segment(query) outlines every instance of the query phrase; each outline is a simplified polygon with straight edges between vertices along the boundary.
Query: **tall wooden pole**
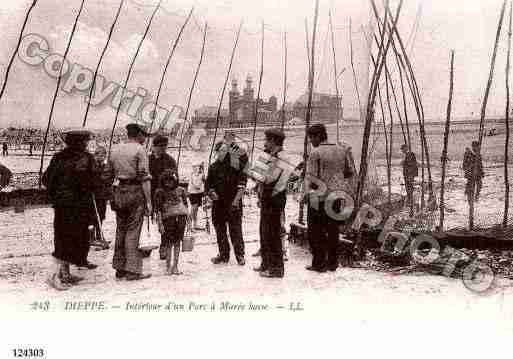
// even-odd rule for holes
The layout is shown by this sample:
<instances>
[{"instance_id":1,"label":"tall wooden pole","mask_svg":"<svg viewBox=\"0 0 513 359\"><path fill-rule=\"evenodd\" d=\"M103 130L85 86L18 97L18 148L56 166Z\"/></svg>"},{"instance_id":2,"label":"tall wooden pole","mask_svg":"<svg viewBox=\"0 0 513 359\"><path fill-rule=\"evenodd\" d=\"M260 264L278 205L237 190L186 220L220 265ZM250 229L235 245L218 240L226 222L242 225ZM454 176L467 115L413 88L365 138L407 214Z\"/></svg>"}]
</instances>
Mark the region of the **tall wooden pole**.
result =
<instances>
[{"instance_id":1,"label":"tall wooden pole","mask_svg":"<svg viewBox=\"0 0 513 359\"><path fill-rule=\"evenodd\" d=\"M493 53L490 66L488 81L486 87L481 109L480 117L479 132L479 148L481 151L481 146L484 133L484 123L486 114L486 110L489 94L491 87L493 79L495 65L497 52L500 38L501 31L505 10L507 0L504 0L503 3L500 14L499 21L497 28L495 41Z\"/></svg>"},{"instance_id":2,"label":"tall wooden pole","mask_svg":"<svg viewBox=\"0 0 513 359\"><path fill-rule=\"evenodd\" d=\"M287 65L288 57L287 36L287 32L284 32L284 72L283 93L282 105L281 114L281 129L283 130L284 128L286 116L285 111L285 107L287 96Z\"/></svg>"},{"instance_id":3,"label":"tall wooden pole","mask_svg":"<svg viewBox=\"0 0 513 359\"><path fill-rule=\"evenodd\" d=\"M123 91L127 89L126 88L129 82L134 64L144 41L149 31L152 22L157 12L160 7L162 0L159 1L159 2L153 11L151 16L149 20L144 33L141 39L138 44L136 51L131 61L123 86L119 91ZM109 142L108 153L108 158L110 157L112 145L114 134L122 104L122 99L117 106L116 113L112 128Z\"/></svg>"},{"instance_id":4,"label":"tall wooden pole","mask_svg":"<svg viewBox=\"0 0 513 359\"><path fill-rule=\"evenodd\" d=\"M401 127L404 143L406 144L408 143L401 115L401 110L400 112L395 90L395 89L390 72L389 72L387 64L385 62L385 74L386 78L385 79L387 86L391 87L392 93L394 97L395 103L396 112L398 116ZM393 124L393 120L391 108L390 104L389 91L387 87L387 102L390 116L392 120L391 124ZM376 61L371 52L370 57L375 68L377 66ZM379 47L379 41L376 35L374 33L374 39ZM373 148L371 148L372 153ZM391 163L391 156L390 161ZM390 132L393 133L393 131Z\"/></svg>"},{"instance_id":5,"label":"tall wooden pole","mask_svg":"<svg viewBox=\"0 0 513 359\"><path fill-rule=\"evenodd\" d=\"M261 35L261 60L259 78L259 82L257 92L257 97L255 102L254 111L254 124L252 137L251 158L251 163L253 160L254 147L255 143L256 131L258 116L258 111L260 103L260 96L262 80L263 76L264 48L264 23L262 20Z\"/></svg>"},{"instance_id":6,"label":"tall wooden pole","mask_svg":"<svg viewBox=\"0 0 513 359\"><path fill-rule=\"evenodd\" d=\"M331 34L332 51L333 59L334 76L335 88L337 100L337 104L336 108L337 114L336 121L337 129L336 131L337 145L340 141L340 104L341 100L339 91L338 82L338 75L336 57L335 44L335 40L332 21L331 10L329 13L329 23Z\"/></svg>"},{"instance_id":7,"label":"tall wooden pole","mask_svg":"<svg viewBox=\"0 0 513 359\"><path fill-rule=\"evenodd\" d=\"M173 44L162 73L160 82L156 97L155 104L155 113L154 111L152 121L150 127L149 132L151 132L153 128L160 95L165 79L166 74L171 60L174 54L182 35L185 28L189 22L193 14L194 8L191 8L189 13L181 27L177 36ZM149 149L151 140L148 138L147 147ZM185 119L183 124L185 126Z\"/></svg>"},{"instance_id":8,"label":"tall wooden pole","mask_svg":"<svg viewBox=\"0 0 513 359\"><path fill-rule=\"evenodd\" d=\"M96 67L91 87L89 93L86 110L85 112L82 126L85 127L87 122L88 116L89 111L97 76L102 62L112 36L114 28L117 22L122 8L125 0L121 0L121 1L112 24L111 25L107 39L103 49Z\"/></svg>"},{"instance_id":9,"label":"tall wooden pole","mask_svg":"<svg viewBox=\"0 0 513 359\"><path fill-rule=\"evenodd\" d=\"M305 120L305 131L303 151L303 162L304 164L302 172L302 179L304 184L306 173L308 157L308 132L310 125L314 85L315 67L315 53L316 37L319 6L319 0L316 0L313 24L312 39L311 51L309 59L308 93L308 99ZM299 223L304 223L304 207L303 209L304 203L300 201L298 220ZM307 49L308 47L308 32L307 34Z\"/></svg>"},{"instance_id":10,"label":"tall wooden pole","mask_svg":"<svg viewBox=\"0 0 513 359\"><path fill-rule=\"evenodd\" d=\"M349 22L349 35L350 51L351 69L352 67L353 80L358 103L360 116L360 120L363 121L364 119L364 110L362 106L359 92L357 76L354 64L353 42L352 41L352 21L350 17ZM371 45L369 45L369 56L372 56L370 48L371 48ZM368 81L368 79L365 80Z\"/></svg>"},{"instance_id":11,"label":"tall wooden pole","mask_svg":"<svg viewBox=\"0 0 513 359\"><path fill-rule=\"evenodd\" d=\"M185 115L183 124L181 130L180 140L179 145L179 150L177 158L177 169L179 169L179 164L180 164L182 144L185 130L189 111L192 97L199 73L203 61L205 46L208 26L206 22L205 24L203 34L202 46L200 56L199 62L196 69L192 85L191 86L188 98Z\"/></svg>"},{"instance_id":12,"label":"tall wooden pole","mask_svg":"<svg viewBox=\"0 0 513 359\"><path fill-rule=\"evenodd\" d=\"M304 23L305 27L306 45L306 49L308 65L308 70L310 74L311 66L311 54L310 45L308 23L308 21L305 17Z\"/></svg>"},{"instance_id":13,"label":"tall wooden pole","mask_svg":"<svg viewBox=\"0 0 513 359\"><path fill-rule=\"evenodd\" d=\"M407 53L405 46L396 26L392 30L392 24L385 22L382 24L387 24L391 32L394 33L397 38L404 60L404 64L400 56L399 61L405 71L407 80L409 85L417 115L419 124L420 135L421 141L422 159L426 161L428 177L429 202L433 210L436 203L434 196L433 185L428 144L425 129L424 112L419 87L417 83L413 67ZM392 43L396 57L398 57L397 50L395 47L395 43L393 40ZM424 172L424 164L423 166L423 174Z\"/></svg>"},{"instance_id":14,"label":"tall wooden pole","mask_svg":"<svg viewBox=\"0 0 513 359\"><path fill-rule=\"evenodd\" d=\"M444 143L441 160L442 164L441 182L440 197L440 208L439 231L442 231L443 229L445 210L445 204L444 199L445 187L446 167L448 148L448 139L450 131L450 125L452 102L453 92L454 70L454 51L455 50L451 51L450 68L450 79L449 98L447 108L447 114L444 135Z\"/></svg>"},{"instance_id":15,"label":"tall wooden pole","mask_svg":"<svg viewBox=\"0 0 513 359\"><path fill-rule=\"evenodd\" d=\"M360 209L363 199L363 195L365 183L367 175L368 165L367 161L369 141L373 118L374 106L376 95L377 84L379 81L388 50L393 36L389 36L385 46L385 31L383 31L380 43L377 59L378 65L375 69L372 79L368 99L367 97L366 115L364 127L362 146L359 175L356 196L355 207ZM404 1L400 0L393 23L394 30L395 28L399 17L403 2ZM387 20L388 14L388 0L386 0L386 7L384 19ZM373 0L370 1L375 5Z\"/></svg>"},{"instance_id":16,"label":"tall wooden pole","mask_svg":"<svg viewBox=\"0 0 513 359\"><path fill-rule=\"evenodd\" d=\"M389 113L390 122L389 139L388 163L388 169L387 167L388 176L391 180L391 169L393 150L393 126L394 124L392 111L390 101L389 80L388 74L388 69L385 58L385 77L386 93L387 105ZM389 188L389 210L391 207L391 185Z\"/></svg>"},{"instance_id":17,"label":"tall wooden pole","mask_svg":"<svg viewBox=\"0 0 513 359\"><path fill-rule=\"evenodd\" d=\"M401 113L398 103L397 98L395 91L395 87L392 80L392 77L388 68L387 64L385 62L385 73L386 79L385 77L386 82L390 87L391 88L395 103L396 112L398 116L403 136L404 142L406 145L408 142L406 135L405 128L403 124ZM374 58L371 53L371 59L374 66L376 66L376 62ZM375 42L379 45L379 41L376 35L374 33L374 38ZM389 103L389 94L387 91L387 97L388 105ZM391 109L389 105L389 107L390 116L392 117ZM387 90L388 92L388 87Z\"/></svg>"},{"instance_id":18,"label":"tall wooden pole","mask_svg":"<svg viewBox=\"0 0 513 359\"><path fill-rule=\"evenodd\" d=\"M408 113L406 100L406 96L404 84L402 68L399 62L399 58L397 57L396 56L396 61L399 72L402 96L404 115L406 131L407 135L407 140L408 150L411 151L411 137L408 119ZM399 56L397 53L395 55Z\"/></svg>"},{"instance_id":19,"label":"tall wooden pole","mask_svg":"<svg viewBox=\"0 0 513 359\"><path fill-rule=\"evenodd\" d=\"M383 106L382 94L381 93L380 86L378 83L378 96L382 117L382 122L385 141L385 151L387 170L387 178L388 200L388 205L391 206L391 170L389 142L389 137L387 131L385 117L385 112Z\"/></svg>"},{"instance_id":20,"label":"tall wooden pole","mask_svg":"<svg viewBox=\"0 0 513 359\"><path fill-rule=\"evenodd\" d=\"M46 145L50 128L53 117L53 115L56 99L58 95L59 90L62 77L62 71L65 66L67 60L66 60L76 28L81 14L83 9L85 0L82 0L79 10L76 16L66 48L63 56L62 63L59 70L59 74L55 90L52 101L48 120L43 142L42 149L40 165L39 174L39 187L41 188L42 175L43 171L44 159Z\"/></svg>"},{"instance_id":21,"label":"tall wooden pole","mask_svg":"<svg viewBox=\"0 0 513 359\"><path fill-rule=\"evenodd\" d=\"M26 14L24 20L18 39L16 47L9 61L6 71L5 76L0 92L0 101L3 96L7 83L11 68L15 58L19 50L19 47L21 43L23 35L31 13L37 2L37 0L33 0L33 1Z\"/></svg>"},{"instance_id":22,"label":"tall wooden pole","mask_svg":"<svg viewBox=\"0 0 513 359\"><path fill-rule=\"evenodd\" d=\"M234 45L232 51L227 71L219 102L216 118L216 126L214 132L214 136L212 140L211 148L209 158L208 164L210 165L212 157L218 130L221 113L222 104L223 102L224 96L231 71L235 54L239 39L242 28L243 23L242 20L238 28Z\"/></svg>"},{"instance_id":23,"label":"tall wooden pole","mask_svg":"<svg viewBox=\"0 0 513 359\"><path fill-rule=\"evenodd\" d=\"M510 3L509 21L508 40L507 62L506 67L506 112L505 121L506 131L504 153L504 174L505 196L504 204L503 227L506 227L508 223L509 201L510 188L509 179L508 169L509 151L510 129L510 100L509 96L510 92L509 80L510 68L511 41L512 33L512 17L513 3Z\"/></svg>"}]
</instances>

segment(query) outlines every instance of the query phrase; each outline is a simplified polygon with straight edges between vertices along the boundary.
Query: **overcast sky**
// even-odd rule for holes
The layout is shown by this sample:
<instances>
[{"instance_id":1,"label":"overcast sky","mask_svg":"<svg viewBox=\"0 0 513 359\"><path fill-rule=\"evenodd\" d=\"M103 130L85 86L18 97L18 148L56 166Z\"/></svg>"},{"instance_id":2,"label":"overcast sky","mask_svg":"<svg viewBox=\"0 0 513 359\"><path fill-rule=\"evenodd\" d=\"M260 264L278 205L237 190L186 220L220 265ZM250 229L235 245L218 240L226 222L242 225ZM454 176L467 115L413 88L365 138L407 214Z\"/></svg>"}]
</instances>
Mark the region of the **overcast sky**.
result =
<instances>
[{"instance_id":1,"label":"overcast sky","mask_svg":"<svg viewBox=\"0 0 513 359\"><path fill-rule=\"evenodd\" d=\"M292 102L305 91L307 74L304 20L308 19L310 32L312 28L314 0L295 0L165 0L157 14L135 64L129 88L143 87L149 91L148 101L154 100L165 63L176 35L188 11L194 6L194 18L187 27L169 68L159 104L170 109L174 104L185 106L201 47L201 28L206 20L209 26L205 56L192 104L193 109L203 105L217 106L238 24L243 20L243 30L235 57L231 78L238 78L241 88L247 74L252 74L256 94L260 61L261 22L265 21L264 72L262 83L262 98L276 95L281 103L283 88L283 31L288 33L288 101ZM422 93L426 117L432 119L444 118L448 92L449 55L451 49L455 49L455 91L453 116L462 118L478 116L490 65L490 61L501 4L501 0L434 0L430 1L406 0L401 16L400 31L408 46ZM338 70L346 69L339 79L346 117L358 117L358 106L350 63L349 38L349 17L352 24L356 69L360 90L364 87L366 45L362 26L368 24L370 18L369 3L364 0L321 0L316 51L316 91L334 93L333 61L328 25L328 11L332 12L335 31L335 45ZM36 126L46 123L56 83L41 67L30 67L17 58L11 72L6 92L0 103L0 128L14 123ZM108 80L123 83L129 64L155 5L156 0L126 0L100 71ZM95 69L120 0L86 0L71 47L68 60ZM47 39L53 52L63 54L81 0L38 0L24 33L37 33ZM6 67L15 47L25 14L32 0L3 0L0 5L0 80L4 79ZM508 18L506 13L488 111L489 116L504 115L505 86L504 82ZM85 107L83 93L67 94L60 92L56 104L53 122L56 127L81 125ZM91 127L110 127L116 111L104 105L90 112ZM395 64L390 60L390 66L395 73ZM122 116L121 123L128 119Z\"/></svg>"}]
</instances>

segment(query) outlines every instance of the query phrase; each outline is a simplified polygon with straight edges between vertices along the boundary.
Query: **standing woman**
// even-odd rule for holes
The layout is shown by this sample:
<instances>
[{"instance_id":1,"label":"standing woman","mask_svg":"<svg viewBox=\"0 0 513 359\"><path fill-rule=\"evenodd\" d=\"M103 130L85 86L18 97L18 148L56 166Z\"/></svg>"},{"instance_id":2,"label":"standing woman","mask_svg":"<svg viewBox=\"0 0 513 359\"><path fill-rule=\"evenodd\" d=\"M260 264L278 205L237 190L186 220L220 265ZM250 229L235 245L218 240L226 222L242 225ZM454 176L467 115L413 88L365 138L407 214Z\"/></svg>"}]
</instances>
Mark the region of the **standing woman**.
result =
<instances>
[{"instance_id":1,"label":"standing woman","mask_svg":"<svg viewBox=\"0 0 513 359\"><path fill-rule=\"evenodd\" d=\"M191 205L192 228L196 230L200 230L204 229L197 225L197 217L198 209L202 202L204 194L205 189L204 188L205 177L204 173L203 164L201 163L193 166L193 170L191 176L188 188L189 198Z\"/></svg>"},{"instance_id":2,"label":"standing woman","mask_svg":"<svg viewBox=\"0 0 513 359\"><path fill-rule=\"evenodd\" d=\"M64 133L64 140L66 147L61 151L55 154L43 176L42 181L47 189L49 199L54 209L54 250L53 255L56 264L55 271L48 280L48 284L58 290L65 290L84 279L70 273L70 264L82 266L87 263L87 256L89 249L89 235L88 226L94 223L94 209L92 197L97 185L97 177L96 164L93 156L85 150L92 134L88 130L75 130Z\"/></svg>"}]
</instances>

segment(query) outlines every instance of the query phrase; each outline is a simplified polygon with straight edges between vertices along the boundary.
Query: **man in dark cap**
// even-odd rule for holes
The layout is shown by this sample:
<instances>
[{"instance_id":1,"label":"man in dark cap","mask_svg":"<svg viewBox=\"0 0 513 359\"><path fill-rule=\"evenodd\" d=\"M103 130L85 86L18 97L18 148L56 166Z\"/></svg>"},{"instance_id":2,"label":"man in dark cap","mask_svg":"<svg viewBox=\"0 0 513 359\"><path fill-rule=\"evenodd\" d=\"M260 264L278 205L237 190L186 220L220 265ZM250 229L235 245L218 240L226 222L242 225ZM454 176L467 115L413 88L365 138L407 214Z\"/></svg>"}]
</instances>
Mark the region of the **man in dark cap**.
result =
<instances>
[{"instance_id":1,"label":"man in dark cap","mask_svg":"<svg viewBox=\"0 0 513 359\"><path fill-rule=\"evenodd\" d=\"M164 171L169 169L178 176L178 171L175 159L168 154L166 152L168 144L168 138L162 135L158 135L154 137L152 144L152 152L149 158L149 166L150 174L152 178L151 183L152 198L154 198L154 194L160 183L159 178ZM165 261L167 251L166 242L165 240L161 240L161 244L159 250L160 259Z\"/></svg>"},{"instance_id":2,"label":"man in dark cap","mask_svg":"<svg viewBox=\"0 0 513 359\"><path fill-rule=\"evenodd\" d=\"M281 278L284 276L284 265L282 235L282 218L286 203L286 196L287 186L279 186L280 179L285 173L283 170L284 166L280 163L282 159L280 152L282 152L285 135L281 129L273 128L265 131L264 151L270 156L265 161L266 169L263 174L262 180L258 185L258 196L261 216L259 229L260 239L261 265L255 269L263 277L274 278L272 277Z\"/></svg>"},{"instance_id":3,"label":"man in dark cap","mask_svg":"<svg viewBox=\"0 0 513 359\"><path fill-rule=\"evenodd\" d=\"M233 135L227 134L222 142L217 143L215 147L217 158L209 167L206 183L206 190L210 198L213 202L212 213L212 221L215 228L219 252L217 256L211 259L214 264L228 263L230 255L230 246L228 240L227 230L229 230L230 238L238 265L245 265L244 253L244 243L242 233L242 199L247 181L247 177L243 170L248 162L248 157L244 150L239 147L233 140Z\"/></svg>"},{"instance_id":4,"label":"man in dark cap","mask_svg":"<svg viewBox=\"0 0 513 359\"><path fill-rule=\"evenodd\" d=\"M474 204L479 201L479 198L483 183L484 172L482 158L480 151L479 141L472 141L471 148L466 148L465 150L462 167L464 172L464 176L466 180L465 194L469 205L469 227L473 230L474 222Z\"/></svg>"},{"instance_id":5,"label":"man in dark cap","mask_svg":"<svg viewBox=\"0 0 513 359\"><path fill-rule=\"evenodd\" d=\"M116 212L116 237L113 261L113 267L116 271L116 279L138 280L149 278L152 274L143 274L143 254L138 248L144 216L149 216L152 211L151 188L151 176L149 172L148 157L143 146L148 135L144 129L139 124L130 124L126 126L128 140L124 143L118 144L113 147L108 161L106 170L114 180L113 199L111 206Z\"/></svg>"},{"instance_id":6,"label":"man in dark cap","mask_svg":"<svg viewBox=\"0 0 513 359\"><path fill-rule=\"evenodd\" d=\"M308 237L312 253L312 264L305 269L319 272L336 271L339 264L338 254L339 234L339 226L344 221L336 217L340 214L342 202L336 194L343 192L351 196L354 195L356 170L350 147L344 144L329 143L326 128L323 124L314 124L308 130L308 138L313 147L307 162L305 184L305 194L308 200ZM318 184L322 184L325 190L321 193ZM331 200L330 194L335 194L334 200Z\"/></svg>"},{"instance_id":7,"label":"man in dark cap","mask_svg":"<svg viewBox=\"0 0 513 359\"><path fill-rule=\"evenodd\" d=\"M464 176L467 181L465 191L468 203L477 202L479 198L482 187L483 179L484 175L483 164L478 141L472 141L471 148L466 147L462 167L464 172Z\"/></svg>"},{"instance_id":8,"label":"man in dark cap","mask_svg":"<svg viewBox=\"0 0 513 359\"><path fill-rule=\"evenodd\" d=\"M93 196L99 182L99 178L94 158L86 149L91 133L84 130L69 131L64 134L65 149L55 154L52 159L42 178L42 183L47 189L48 197L54 208L54 249L53 256L56 262L56 270L47 282L55 289L64 290L84 279L70 274L70 264L93 269L97 266L86 261L89 250L89 226L94 223L94 211Z\"/></svg>"}]
</instances>

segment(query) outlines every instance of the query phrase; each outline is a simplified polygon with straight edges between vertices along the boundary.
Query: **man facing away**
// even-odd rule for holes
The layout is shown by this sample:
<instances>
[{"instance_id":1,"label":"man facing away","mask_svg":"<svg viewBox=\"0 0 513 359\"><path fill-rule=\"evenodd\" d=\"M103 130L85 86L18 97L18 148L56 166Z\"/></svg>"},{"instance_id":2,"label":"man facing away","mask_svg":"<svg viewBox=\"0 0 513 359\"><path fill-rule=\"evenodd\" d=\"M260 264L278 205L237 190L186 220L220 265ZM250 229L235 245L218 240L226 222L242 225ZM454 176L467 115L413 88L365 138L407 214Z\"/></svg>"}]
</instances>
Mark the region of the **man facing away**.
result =
<instances>
[{"instance_id":1,"label":"man facing away","mask_svg":"<svg viewBox=\"0 0 513 359\"><path fill-rule=\"evenodd\" d=\"M216 257L212 258L212 263L217 264L229 262L230 252L230 248L228 240L227 231L228 230L237 262L240 265L245 265L244 253L244 245L242 231L242 217L243 209L242 199L247 182L247 177L243 170L248 162L248 157L244 150L235 145L233 133L226 133L223 142L216 143L215 150L217 154L217 159L209 166L206 182L206 190L210 198L213 202L212 213L212 221L215 228L219 253Z\"/></svg>"},{"instance_id":2,"label":"man facing away","mask_svg":"<svg viewBox=\"0 0 513 359\"><path fill-rule=\"evenodd\" d=\"M308 139L314 148L308 158L306 170L305 187L305 194L308 200L307 220L308 224L308 237L312 253L312 264L306 267L307 270L319 272L334 271L338 268L339 262L338 257L339 227L346 219L340 216L342 205L342 199L331 199L330 194L342 191L351 196L354 192L354 183L356 176L356 170L350 147L344 144L334 144L328 142L326 127L321 124L314 124L308 130ZM320 186L325 187L326 191L324 192Z\"/></svg>"},{"instance_id":3,"label":"man facing away","mask_svg":"<svg viewBox=\"0 0 513 359\"><path fill-rule=\"evenodd\" d=\"M271 278L276 277L281 279L284 275L284 265L282 235L282 227L284 219L284 211L286 203L287 185L287 181L283 181L282 189L279 184L280 178L284 173L280 166L280 153L283 149L283 144L285 136L282 130L273 128L265 131L264 151L271 156L266 161L267 168L263 175L263 180L258 186L258 195L260 210L260 241L261 265L254 270L260 272L260 276Z\"/></svg>"},{"instance_id":4,"label":"man facing away","mask_svg":"<svg viewBox=\"0 0 513 359\"><path fill-rule=\"evenodd\" d=\"M464 173L464 176L467 181L465 191L466 196L469 203L478 201L482 187L482 181L484 174L482 159L480 152L479 145L479 141L473 141L471 145L472 149L467 147L464 154L463 164L462 165Z\"/></svg>"},{"instance_id":5,"label":"man facing away","mask_svg":"<svg viewBox=\"0 0 513 359\"><path fill-rule=\"evenodd\" d=\"M166 152L168 144L168 138L158 134L153 140L152 152L149 158L149 169L151 177L151 195L153 200L155 192L160 185L160 181L159 180L162 174L166 170L170 170L178 176L177 164L174 158L168 154ZM167 251L167 242L161 237L161 244L159 250L159 255L161 260L165 260Z\"/></svg>"},{"instance_id":6,"label":"man facing away","mask_svg":"<svg viewBox=\"0 0 513 359\"><path fill-rule=\"evenodd\" d=\"M128 139L126 142L114 146L107 164L107 170L114 179L114 185L112 207L116 212L116 237L113 261L113 267L116 271L116 279L139 280L149 278L152 274L143 274L143 253L138 249L140 235L145 215L150 215L152 211L151 190L151 176L149 172L148 157L143 146L148 135L139 124L130 124L126 126Z\"/></svg>"},{"instance_id":7,"label":"man facing away","mask_svg":"<svg viewBox=\"0 0 513 359\"><path fill-rule=\"evenodd\" d=\"M404 155L404 158L401 163L403 171L403 175L407 197L407 204L410 209L410 217L414 217L414 201L413 197L414 189L414 183L415 179L418 175L418 165L414 152L410 151L407 145L403 144L401 147L401 150Z\"/></svg>"}]
</instances>

